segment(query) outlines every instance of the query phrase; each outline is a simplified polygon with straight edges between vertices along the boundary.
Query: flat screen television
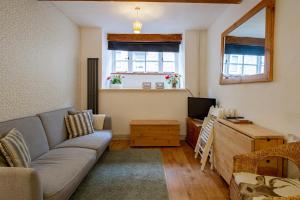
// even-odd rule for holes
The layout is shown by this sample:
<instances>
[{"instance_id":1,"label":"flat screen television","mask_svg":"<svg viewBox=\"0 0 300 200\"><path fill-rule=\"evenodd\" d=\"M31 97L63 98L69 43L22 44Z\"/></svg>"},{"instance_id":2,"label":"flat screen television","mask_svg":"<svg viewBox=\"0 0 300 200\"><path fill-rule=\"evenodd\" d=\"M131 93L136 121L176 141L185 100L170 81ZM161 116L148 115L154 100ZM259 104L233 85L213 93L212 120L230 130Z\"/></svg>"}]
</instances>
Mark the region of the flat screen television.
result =
<instances>
[{"instance_id":1,"label":"flat screen television","mask_svg":"<svg viewBox=\"0 0 300 200\"><path fill-rule=\"evenodd\" d=\"M210 107L216 105L216 99L210 98L204 98L192 97L188 97L188 115L189 117L198 119L203 120L208 114Z\"/></svg>"}]
</instances>

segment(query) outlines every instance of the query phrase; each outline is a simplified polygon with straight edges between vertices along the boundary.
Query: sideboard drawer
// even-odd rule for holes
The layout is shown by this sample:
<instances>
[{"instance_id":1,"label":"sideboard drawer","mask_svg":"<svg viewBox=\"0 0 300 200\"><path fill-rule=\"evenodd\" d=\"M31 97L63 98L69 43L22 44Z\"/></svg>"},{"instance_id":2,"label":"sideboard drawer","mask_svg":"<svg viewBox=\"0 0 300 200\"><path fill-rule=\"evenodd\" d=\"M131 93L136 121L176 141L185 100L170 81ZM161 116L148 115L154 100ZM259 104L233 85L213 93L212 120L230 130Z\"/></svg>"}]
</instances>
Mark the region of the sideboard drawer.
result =
<instances>
[{"instance_id":1,"label":"sideboard drawer","mask_svg":"<svg viewBox=\"0 0 300 200\"><path fill-rule=\"evenodd\" d=\"M258 166L257 171L258 174L262 174L272 176L277 176L282 177L283 173L282 168L283 170L283 160L282 158L270 157L261 161ZM255 142L254 148L255 151L262 150L262 149L275 147L284 143L283 139L275 139L269 138L266 138L262 139L256 139Z\"/></svg>"}]
</instances>

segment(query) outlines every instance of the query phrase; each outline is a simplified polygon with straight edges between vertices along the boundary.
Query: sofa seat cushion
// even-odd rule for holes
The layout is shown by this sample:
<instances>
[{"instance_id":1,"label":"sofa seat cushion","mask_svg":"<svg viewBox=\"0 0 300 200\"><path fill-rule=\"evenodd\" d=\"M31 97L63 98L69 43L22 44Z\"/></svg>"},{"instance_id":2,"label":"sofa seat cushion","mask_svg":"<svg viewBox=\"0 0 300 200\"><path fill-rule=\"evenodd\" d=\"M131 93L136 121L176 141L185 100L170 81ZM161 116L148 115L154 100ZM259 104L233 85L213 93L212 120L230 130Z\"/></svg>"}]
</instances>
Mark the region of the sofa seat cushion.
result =
<instances>
[{"instance_id":1,"label":"sofa seat cushion","mask_svg":"<svg viewBox=\"0 0 300 200\"><path fill-rule=\"evenodd\" d=\"M58 149L54 149L45 154L32 162L31 167L35 169L38 173L41 179L43 187L43 191L44 199L52 199L50 200L59 199L68 199L75 190L82 180L85 177L96 161L96 151L90 149L76 148L62 148Z\"/></svg>"},{"instance_id":2,"label":"sofa seat cushion","mask_svg":"<svg viewBox=\"0 0 300 200\"><path fill-rule=\"evenodd\" d=\"M102 153L107 147L112 138L112 134L110 130L103 130L101 131L95 131L94 133L87 135L75 138L70 139L63 142L55 147L56 148L76 147L91 149L96 150L98 154L100 152Z\"/></svg>"},{"instance_id":3,"label":"sofa seat cushion","mask_svg":"<svg viewBox=\"0 0 300 200\"><path fill-rule=\"evenodd\" d=\"M240 193L243 199L247 199L260 200L264 199L266 197L287 197L300 195L300 181L296 179L281 178L279 177L265 176L254 174L242 172L240 173L234 173L234 179L235 183L239 186Z\"/></svg>"}]
</instances>

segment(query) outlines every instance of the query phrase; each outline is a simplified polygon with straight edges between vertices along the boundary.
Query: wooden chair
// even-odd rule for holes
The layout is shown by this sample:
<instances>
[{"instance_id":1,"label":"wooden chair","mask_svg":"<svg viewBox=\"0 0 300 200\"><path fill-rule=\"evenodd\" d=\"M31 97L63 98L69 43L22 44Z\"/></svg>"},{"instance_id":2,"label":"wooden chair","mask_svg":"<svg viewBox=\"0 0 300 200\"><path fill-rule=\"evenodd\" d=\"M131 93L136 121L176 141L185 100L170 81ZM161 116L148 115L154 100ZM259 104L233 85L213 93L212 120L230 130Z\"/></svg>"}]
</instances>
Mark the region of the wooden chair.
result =
<instances>
[{"instance_id":1,"label":"wooden chair","mask_svg":"<svg viewBox=\"0 0 300 200\"><path fill-rule=\"evenodd\" d=\"M275 148L271 148L242 155L238 155L234 157L234 173L230 185L230 200L252 200L253 196L249 197L247 193L243 193L243 183L237 183L235 182L242 179L238 176L246 175L249 176L253 175L257 181L261 180L265 183L267 179L267 176L263 176L257 175L257 170L259 162L269 157L279 157L286 158L294 162L300 170L300 142L292 142L294 143L285 144ZM261 191L265 189L271 189L271 192L264 196L265 196L264 200L300 200L300 181L293 179L287 179L276 177L268 177L268 184L264 185L256 184L250 184L250 189L246 187L246 191L253 191L251 186L255 186L254 189L256 194L258 194L258 191ZM298 193L294 196L285 195L285 197L273 196L271 195L274 189L278 189L288 187L291 186L292 193ZM285 183L280 187L270 187L275 185L270 182L281 181ZM288 185L288 183L292 183L293 185ZM260 190L255 190L259 187ZM294 186L294 184L298 186Z\"/></svg>"},{"instance_id":2,"label":"wooden chair","mask_svg":"<svg viewBox=\"0 0 300 200\"><path fill-rule=\"evenodd\" d=\"M205 167L208 157L210 158L211 168L212 170L213 166L212 153L213 133L213 126L216 119L215 117L211 116L205 118L203 123L202 128L199 135L195 149L195 158L197 158L199 154L201 157L201 171L203 171Z\"/></svg>"},{"instance_id":3,"label":"wooden chair","mask_svg":"<svg viewBox=\"0 0 300 200\"><path fill-rule=\"evenodd\" d=\"M199 154L201 157L201 171L203 171L207 162L208 158L211 165L211 169L213 169L213 147L212 149L213 141L213 133L214 129L213 128L214 124L217 119L218 118L222 118L224 114L224 109L222 108L212 106L209 111L208 116L204 119L203 123L197 142L195 149L195 158L197 158Z\"/></svg>"}]
</instances>

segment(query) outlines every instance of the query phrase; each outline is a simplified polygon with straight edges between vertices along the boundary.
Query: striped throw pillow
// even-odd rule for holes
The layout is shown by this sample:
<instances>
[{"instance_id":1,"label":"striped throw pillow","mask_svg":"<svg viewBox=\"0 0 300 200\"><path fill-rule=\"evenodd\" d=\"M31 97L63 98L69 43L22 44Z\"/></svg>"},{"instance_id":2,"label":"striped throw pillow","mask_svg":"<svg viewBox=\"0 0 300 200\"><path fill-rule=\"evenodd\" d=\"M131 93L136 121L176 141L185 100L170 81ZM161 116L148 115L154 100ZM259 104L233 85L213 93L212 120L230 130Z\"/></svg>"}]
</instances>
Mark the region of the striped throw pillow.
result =
<instances>
[{"instance_id":1,"label":"striped throw pillow","mask_svg":"<svg viewBox=\"0 0 300 200\"><path fill-rule=\"evenodd\" d=\"M87 112L82 112L82 113L71 115L69 115L65 116L65 121L68 133L69 133L69 139L85 135L95 132L92 124L92 120Z\"/></svg>"},{"instance_id":2,"label":"striped throw pillow","mask_svg":"<svg viewBox=\"0 0 300 200\"><path fill-rule=\"evenodd\" d=\"M86 112L88 113L91 119L93 119L93 112L90 108L89 110L85 110L75 111L68 111L68 115L72 115L79 114Z\"/></svg>"},{"instance_id":3,"label":"striped throw pillow","mask_svg":"<svg viewBox=\"0 0 300 200\"><path fill-rule=\"evenodd\" d=\"M8 167L9 165L6 160L3 154L0 152L0 167Z\"/></svg>"},{"instance_id":4,"label":"striped throw pillow","mask_svg":"<svg viewBox=\"0 0 300 200\"><path fill-rule=\"evenodd\" d=\"M25 141L21 133L16 129L12 129L6 136L0 139L0 149L10 167L23 167L27 168L30 167L31 160L30 153L27 146Z\"/></svg>"}]
</instances>

